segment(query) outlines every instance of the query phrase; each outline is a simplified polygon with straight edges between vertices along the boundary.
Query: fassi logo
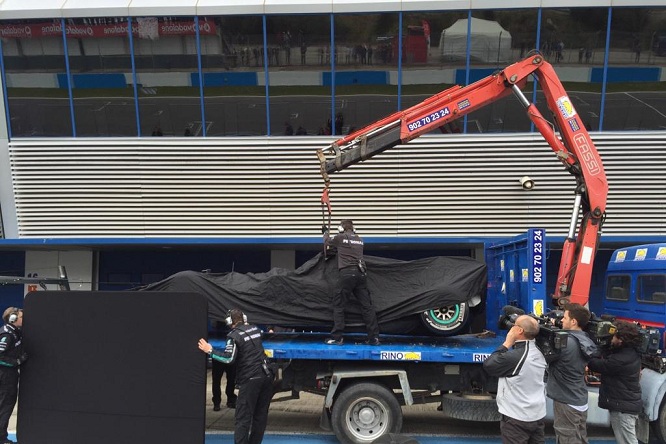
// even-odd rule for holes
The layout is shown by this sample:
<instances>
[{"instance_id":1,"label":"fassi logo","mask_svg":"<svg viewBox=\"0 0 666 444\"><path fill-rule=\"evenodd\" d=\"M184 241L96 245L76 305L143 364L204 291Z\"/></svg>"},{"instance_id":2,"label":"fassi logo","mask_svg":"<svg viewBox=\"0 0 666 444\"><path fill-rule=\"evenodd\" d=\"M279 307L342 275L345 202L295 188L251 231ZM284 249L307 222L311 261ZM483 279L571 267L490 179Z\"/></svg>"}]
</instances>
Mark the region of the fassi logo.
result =
<instances>
[{"instance_id":1,"label":"fassi logo","mask_svg":"<svg viewBox=\"0 0 666 444\"><path fill-rule=\"evenodd\" d=\"M587 139L583 134L576 134L573 139L577 147L580 154L581 160L585 165L590 175L594 175L599 174L601 170L601 166L597 160L595 155L591 149L590 144Z\"/></svg>"}]
</instances>

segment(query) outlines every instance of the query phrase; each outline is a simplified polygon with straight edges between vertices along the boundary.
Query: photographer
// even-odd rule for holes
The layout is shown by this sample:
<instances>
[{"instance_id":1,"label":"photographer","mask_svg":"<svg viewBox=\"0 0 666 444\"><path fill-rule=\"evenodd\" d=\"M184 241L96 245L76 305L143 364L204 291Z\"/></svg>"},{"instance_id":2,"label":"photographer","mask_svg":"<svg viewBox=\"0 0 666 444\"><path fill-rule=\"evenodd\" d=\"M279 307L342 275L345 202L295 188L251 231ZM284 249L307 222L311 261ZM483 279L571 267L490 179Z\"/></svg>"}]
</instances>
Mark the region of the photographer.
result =
<instances>
[{"instance_id":1,"label":"photographer","mask_svg":"<svg viewBox=\"0 0 666 444\"><path fill-rule=\"evenodd\" d=\"M546 366L545 358L536 345L535 338L539 332L538 322L527 314L517 317L503 344L487 358L483 365L488 374L499 377L496 399L499 411L502 415L500 426L502 442L506 444L540 444L545 442L544 433L544 418L546 414L546 405L544 377Z\"/></svg>"},{"instance_id":2,"label":"photographer","mask_svg":"<svg viewBox=\"0 0 666 444\"><path fill-rule=\"evenodd\" d=\"M602 356L592 358L588 363L589 369L601 374L601 383L599 397L599 407L609 410L611 426L618 444L637 444L636 425L638 414L642 411L641 388L639 381L640 377L641 363L640 355L636 349L641 342L638 326L629 322L618 321L616 325L617 329L611 341L611 348L603 351Z\"/></svg>"},{"instance_id":3,"label":"photographer","mask_svg":"<svg viewBox=\"0 0 666 444\"><path fill-rule=\"evenodd\" d=\"M551 356L548 360L547 396L553 400L554 414L554 428L557 444L573 444L588 443L586 426L588 405L588 394L585 381L585 369L588 361L596 351L596 346L584 330L590 319L591 315L588 309L578 304L569 304L564 307L564 314L562 318L562 328L568 332L567 346L561 349L559 353Z\"/></svg>"}]
</instances>

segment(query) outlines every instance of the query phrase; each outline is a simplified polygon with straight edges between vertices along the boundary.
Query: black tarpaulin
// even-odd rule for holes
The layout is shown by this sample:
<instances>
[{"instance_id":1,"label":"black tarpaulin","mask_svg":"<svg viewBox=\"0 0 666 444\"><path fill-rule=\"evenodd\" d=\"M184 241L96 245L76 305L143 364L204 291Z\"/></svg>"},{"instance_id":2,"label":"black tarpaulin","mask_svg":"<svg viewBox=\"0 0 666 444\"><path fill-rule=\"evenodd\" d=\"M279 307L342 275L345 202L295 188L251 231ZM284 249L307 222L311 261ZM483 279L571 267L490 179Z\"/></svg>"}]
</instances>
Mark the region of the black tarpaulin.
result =
<instances>
[{"instance_id":1,"label":"black tarpaulin","mask_svg":"<svg viewBox=\"0 0 666 444\"><path fill-rule=\"evenodd\" d=\"M324 260L321 253L295 270L275 268L265 273L240 273L232 272L219 274L184 271L142 288L147 291L194 292L207 296L209 306L209 318L222 321L230 308L240 308L252 323L290 327L330 327L332 323L331 295L337 288L337 264L335 259ZM368 284L380 324L385 324L430 309L463 302L474 296L486 294L486 265L470 258L458 257L434 257L410 261L365 256L368 270ZM346 322L348 326L363 325L359 306L354 300L346 305Z\"/></svg>"}]
</instances>

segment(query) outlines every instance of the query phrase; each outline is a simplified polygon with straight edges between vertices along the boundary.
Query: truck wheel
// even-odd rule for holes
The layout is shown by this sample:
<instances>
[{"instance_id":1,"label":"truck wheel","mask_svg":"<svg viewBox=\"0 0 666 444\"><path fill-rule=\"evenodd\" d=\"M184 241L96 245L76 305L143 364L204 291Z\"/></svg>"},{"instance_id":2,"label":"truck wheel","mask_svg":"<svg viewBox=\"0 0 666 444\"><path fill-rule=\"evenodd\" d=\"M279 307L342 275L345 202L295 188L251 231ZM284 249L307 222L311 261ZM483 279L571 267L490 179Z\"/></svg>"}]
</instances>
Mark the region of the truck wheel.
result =
<instances>
[{"instance_id":1,"label":"truck wheel","mask_svg":"<svg viewBox=\"0 0 666 444\"><path fill-rule=\"evenodd\" d=\"M442 412L447 416L456 419L481 422L491 422L500 421L501 417L498 411L496 401L491 396L483 395L470 395L444 394L442 397Z\"/></svg>"},{"instance_id":2,"label":"truck wheel","mask_svg":"<svg viewBox=\"0 0 666 444\"><path fill-rule=\"evenodd\" d=\"M653 429L657 436L659 442L666 443L666 399L660 407L659 416L656 421L652 422Z\"/></svg>"},{"instance_id":3,"label":"truck wheel","mask_svg":"<svg viewBox=\"0 0 666 444\"><path fill-rule=\"evenodd\" d=\"M402 410L393 392L384 386L376 383L360 382L349 386L342 391L334 402L331 414L332 428L341 444L359 444L370 443L381 436L388 433L399 433L402 425Z\"/></svg>"},{"instance_id":4,"label":"truck wheel","mask_svg":"<svg viewBox=\"0 0 666 444\"><path fill-rule=\"evenodd\" d=\"M468 303L461 303L432 309L425 311L420 314L422 324L432 333L435 333L440 336L448 336L457 334L467 326L470 318L470 311Z\"/></svg>"}]
</instances>

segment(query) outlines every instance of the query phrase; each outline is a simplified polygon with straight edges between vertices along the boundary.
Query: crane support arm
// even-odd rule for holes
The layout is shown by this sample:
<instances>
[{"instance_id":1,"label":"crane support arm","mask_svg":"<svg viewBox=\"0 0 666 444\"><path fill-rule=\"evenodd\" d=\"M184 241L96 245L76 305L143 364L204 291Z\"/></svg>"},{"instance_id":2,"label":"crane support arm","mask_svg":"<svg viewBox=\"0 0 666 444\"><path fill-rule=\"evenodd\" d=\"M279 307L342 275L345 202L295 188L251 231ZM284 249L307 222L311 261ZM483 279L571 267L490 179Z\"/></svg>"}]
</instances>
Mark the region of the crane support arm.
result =
<instances>
[{"instance_id":1,"label":"crane support arm","mask_svg":"<svg viewBox=\"0 0 666 444\"><path fill-rule=\"evenodd\" d=\"M560 305L567 302L587 303L594 259L605 215L608 185L602 161L580 117L577 113L552 66L537 53L466 87L454 86L437 94L410 108L395 113L348 135L317 151L322 176L328 186L331 175L370 158L399 144L403 144L513 93L526 109L527 115L569 173L576 179L574 206L564 246L553 299ZM521 92L531 74L538 81L546 99L546 104L552 115L552 122L543 117L535 105L528 100Z\"/></svg>"}]
</instances>

